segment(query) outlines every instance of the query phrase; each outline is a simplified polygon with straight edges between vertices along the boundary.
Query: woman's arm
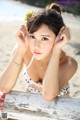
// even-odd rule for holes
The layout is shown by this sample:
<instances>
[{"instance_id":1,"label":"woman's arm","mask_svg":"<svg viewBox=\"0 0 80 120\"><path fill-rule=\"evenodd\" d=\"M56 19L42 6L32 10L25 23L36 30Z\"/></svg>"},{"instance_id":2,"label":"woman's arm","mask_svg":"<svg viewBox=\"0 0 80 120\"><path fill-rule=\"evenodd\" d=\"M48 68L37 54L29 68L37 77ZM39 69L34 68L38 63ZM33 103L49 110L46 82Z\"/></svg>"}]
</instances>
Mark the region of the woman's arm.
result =
<instances>
[{"instance_id":1,"label":"woman's arm","mask_svg":"<svg viewBox=\"0 0 80 120\"><path fill-rule=\"evenodd\" d=\"M66 80L66 82L68 82L68 80L72 77L76 70L76 67L77 65L71 61L68 62L67 60L67 65L65 62L65 65L63 67L63 73L60 73L59 65L60 57L61 50L63 46L67 43L69 39L68 38L68 34L69 30L68 32L67 28L63 28L65 27L61 28L61 29L58 35L55 40L55 42L53 48L52 55L48 66L44 77L43 84L43 90L44 98L48 100L50 100L56 97L59 93L61 88L60 89L60 84L61 78L64 82ZM67 74L68 72L71 73L67 75L66 79L65 78L63 74L65 73ZM74 64L70 64L70 62L72 63Z\"/></svg>"},{"instance_id":2,"label":"woman's arm","mask_svg":"<svg viewBox=\"0 0 80 120\"><path fill-rule=\"evenodd\" d=\"M0 79L0 91L3 91L1 92L6 93L10 91L14 86L19 75L22 68L23 63L21 54L19 53L18 49L17 49L13 57L6 70L3 74Z\"/></svg>"},{"instance_id":3,"label":"woman's arm","mask_svg":"<svg viewBox=\"0 0 80 120\"><path fill-rule=\"evenodd\" d=\"M51 57L50 61L45 74L43 82L43 88L44 98L47 99L52 99L56 97L59 93L59 79L58 81L59 77L58 79L59 75L59 65L60 55L61 51L57 49L55 49L54 48L53 53Z\"/></svg>"},{"instance_id":4,"label":"woman's arm","mask_svg":"<svg viewBox=\"0 0 80 120\"><path fill-rule=\"evenodd\" d=\"M53 59L52 56L46 72L43 82L43 89L44 97L46 100L50 100L58 96L62 88L66 87L68 85L68 81L72 78L76 71L78 66L77 67L77 62L72 58L68 56L67 55L62 64L60 65L59 66L59 62L58 60L60 59L58 55L59 55L60 55L59 53L55 52L56 55L57 53L56 57L55 55Z\"/></svg>"},{"instance_id":5,"label":"woman's arm","mask_svg":"<svg viewBox=\"0 0 80 120\"><path fill-rule=\"evenodd\" d=\"M6 93L10 91L14 86L19 75L23 65L23 58L28 48L28 32L25 26L23 24L20 29L17 33L17 40L18 42L16 50L11 61L6 70L3 74L0 79L0 91L3 91L1 92Z\"/></svg>"}]
</instances>

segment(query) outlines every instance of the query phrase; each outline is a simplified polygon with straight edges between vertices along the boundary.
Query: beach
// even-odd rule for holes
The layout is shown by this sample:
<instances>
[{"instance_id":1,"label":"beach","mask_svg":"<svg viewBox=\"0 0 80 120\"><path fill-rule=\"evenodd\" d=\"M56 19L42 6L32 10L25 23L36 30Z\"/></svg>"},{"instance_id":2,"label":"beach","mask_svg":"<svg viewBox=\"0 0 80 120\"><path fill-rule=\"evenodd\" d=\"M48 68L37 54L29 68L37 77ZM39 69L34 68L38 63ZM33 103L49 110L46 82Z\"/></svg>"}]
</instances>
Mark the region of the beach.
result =
<instances>
[{"instance_id":1,"label":"beach","mask_svg":"<svg viewBox=\"0 0 80 120\"><path fill-rule=\"evenodd\" d=\"M1 20L0 18L0 75L1 74L4 72L8 65L11 59L11 54L13 49L17 42L16 37L16 33L19 29L22 24L24 24L24 22L23 13L22 16L18 16L14 17L11 16L11 18L3 17L1 19L1 16L0 16ZM63 48L66 53L73 57L77 61L78 65L78 68L75 74L71 79L69 83L70 83L70 95L71 97L80 98L80 26L79 28L80 24L80 17L72 15L73 14L63 13L62 14L63 18L67 26L70 28L71 32L71 39L69 43ZM23 69L20 75L14 88L14 90L21 91L25 91L25 89L26 85L24 80L23 79ZM35 8L36 9L38 10L38 8L32 7L30 5L30 10ZM27 8L29 7L27 4Z\"/></svg>"}]
</instances>

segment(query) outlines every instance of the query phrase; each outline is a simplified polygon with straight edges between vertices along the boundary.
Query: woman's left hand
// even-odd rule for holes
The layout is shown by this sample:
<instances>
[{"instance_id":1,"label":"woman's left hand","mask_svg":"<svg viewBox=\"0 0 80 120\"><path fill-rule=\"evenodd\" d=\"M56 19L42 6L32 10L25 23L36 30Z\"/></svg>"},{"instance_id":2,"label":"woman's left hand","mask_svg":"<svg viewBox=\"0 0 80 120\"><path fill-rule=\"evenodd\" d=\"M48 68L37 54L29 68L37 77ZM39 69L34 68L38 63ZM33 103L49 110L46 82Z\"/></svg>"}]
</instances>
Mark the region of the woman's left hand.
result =
<instances>
[{"instance_id":1,"label":"woman's left hand","mask_svg":"<svg viewBox=\"0 0 80 120\"><path fill-rule=\"evenodd\" d=\"M54 47L55 48L60 49L61 50L63 46L67 43L68 43L68 42L70 39L70 32L68 27L62 27L60 30L60 31L55 40Z\"/></svg>"}]
</instances>

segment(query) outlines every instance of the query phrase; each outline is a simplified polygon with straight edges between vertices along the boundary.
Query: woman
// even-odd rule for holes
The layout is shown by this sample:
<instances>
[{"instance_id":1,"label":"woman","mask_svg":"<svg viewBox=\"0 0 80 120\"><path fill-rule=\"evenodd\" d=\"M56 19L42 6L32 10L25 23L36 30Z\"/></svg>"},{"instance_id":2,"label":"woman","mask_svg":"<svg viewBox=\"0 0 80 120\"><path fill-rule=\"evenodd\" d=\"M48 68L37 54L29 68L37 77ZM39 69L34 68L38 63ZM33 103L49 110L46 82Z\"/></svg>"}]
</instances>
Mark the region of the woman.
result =
<instances>
[{"instance_id":1,"label":"woman","mask_svg":"<svg viewBox=\"0 0 80 120\"><path fill-rule=\"evenodd\" d=\"M10 91L14 86L16 82L21 70L22 70L23 64L25 64L25 70L24 74L27 86L27 91L35 93L39 93L43 94L44 99L49 100L51 100L58 96L64 95L68 96L69 91L69 87L68 82L72 76L73 76L76 71L77 67L77 65L76 61L65 53L62 49L65 44L69 41L70 37L69 31L67 27L66 27L60 14L59 14L53 9L49 9L45 10L42 10L42 11L38 13L32 14L28 20L26 26L22 25L21 29L18 31L17 35L17 39L18 43L14 53L11 61L8 67L4 73L3 74L0 81L0 87L1 93L6 93Z\"/></svg>"}]
</instances>

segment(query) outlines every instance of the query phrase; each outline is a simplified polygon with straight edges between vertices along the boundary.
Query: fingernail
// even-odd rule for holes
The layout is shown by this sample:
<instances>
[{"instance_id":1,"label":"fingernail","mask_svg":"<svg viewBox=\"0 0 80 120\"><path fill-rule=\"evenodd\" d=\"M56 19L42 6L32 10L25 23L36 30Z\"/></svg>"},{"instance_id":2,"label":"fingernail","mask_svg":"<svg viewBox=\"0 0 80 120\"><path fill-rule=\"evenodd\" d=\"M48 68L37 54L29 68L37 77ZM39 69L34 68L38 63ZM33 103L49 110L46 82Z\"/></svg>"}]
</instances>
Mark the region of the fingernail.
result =
<instances>
[{"instance_id":1,"label":"fingernail","mask_svg":"<svg viewBox=\"0 0 80 120\"><path fill-rule=\"evenodd\" d=\"M3 105L4 103L4 99L0 100L0 105Z\"/></svg>"},{"instance_id":2,"label":"fingernail","mask_svg":"<svg viewBox=\"0 0 80 120\"><path fill-rule=\"evenodd\" d=\"M6 94L4 93L0 98L5 98Z\"/></svg>"},{"instance_id":3,"label":"fingernail","mask_svg":"<svg viewBox=\"0 0 80 120\"><path fill-rule=\"evenodd\" d=\"M4 111L3 110L3 108L0 108L0 112Z\"/></svg>"}]
</instances>

